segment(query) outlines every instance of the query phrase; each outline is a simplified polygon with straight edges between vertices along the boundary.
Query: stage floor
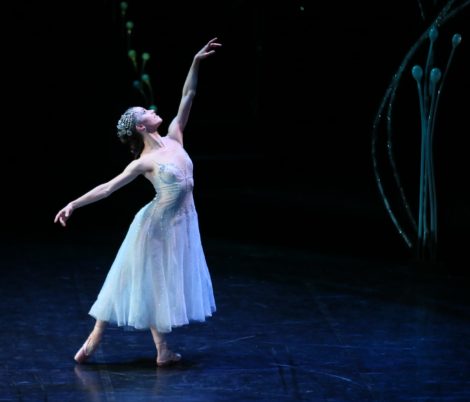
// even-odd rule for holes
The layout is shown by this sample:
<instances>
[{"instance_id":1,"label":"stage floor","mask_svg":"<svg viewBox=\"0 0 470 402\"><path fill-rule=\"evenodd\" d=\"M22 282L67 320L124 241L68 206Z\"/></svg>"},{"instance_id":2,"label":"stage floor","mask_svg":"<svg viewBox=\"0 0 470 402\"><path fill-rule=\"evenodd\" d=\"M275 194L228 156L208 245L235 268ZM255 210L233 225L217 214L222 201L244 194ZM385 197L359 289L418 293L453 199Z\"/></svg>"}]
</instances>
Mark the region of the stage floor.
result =
<instances>
[{"instance_id":1,"label":"stage floor","mask_svg":"<svg viewBox=\"0 0 470 402\"><path fill-rule=\"evenodd\" d=\"M153 342L149 331L131 331L109 326L98 349L86 364L76 365L72 357L86 338L94 322L87 314L114 257L116 243L82 238L81 243L48 241L11 244L3 253L0 303L2 314L0 346L0 401L74 401L202 401L385 401L470 401L470 301L468 276L454 267L440 265L432 266L320 254L295 249L208 239L203 241L212 276L218 311L208 321L176 329L167 337L174 349L183 354L183 362L171 368L156 368Z\"/></svg>"}]
</instances>

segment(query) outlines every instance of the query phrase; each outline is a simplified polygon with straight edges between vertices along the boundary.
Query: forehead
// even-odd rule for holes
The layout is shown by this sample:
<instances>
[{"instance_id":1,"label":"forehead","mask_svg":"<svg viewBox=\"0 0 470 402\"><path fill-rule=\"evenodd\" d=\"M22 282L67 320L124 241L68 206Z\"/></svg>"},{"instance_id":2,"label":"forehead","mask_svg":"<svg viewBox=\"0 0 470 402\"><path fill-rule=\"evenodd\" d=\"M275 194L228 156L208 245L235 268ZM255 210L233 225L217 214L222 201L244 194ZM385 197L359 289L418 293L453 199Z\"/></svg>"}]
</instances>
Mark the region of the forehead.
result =
<instances>
[{"instance_id":1,"label":"forehead","mask_svg":"<svg viewBox=\"0 0 470 402\"><path fill-rule=\"evenodd\" d=\"M146 109L142 107L135 107L134 109L134 113L137 115L141 115L145 113L146 111Z\"/></svg>"}]
</instances>

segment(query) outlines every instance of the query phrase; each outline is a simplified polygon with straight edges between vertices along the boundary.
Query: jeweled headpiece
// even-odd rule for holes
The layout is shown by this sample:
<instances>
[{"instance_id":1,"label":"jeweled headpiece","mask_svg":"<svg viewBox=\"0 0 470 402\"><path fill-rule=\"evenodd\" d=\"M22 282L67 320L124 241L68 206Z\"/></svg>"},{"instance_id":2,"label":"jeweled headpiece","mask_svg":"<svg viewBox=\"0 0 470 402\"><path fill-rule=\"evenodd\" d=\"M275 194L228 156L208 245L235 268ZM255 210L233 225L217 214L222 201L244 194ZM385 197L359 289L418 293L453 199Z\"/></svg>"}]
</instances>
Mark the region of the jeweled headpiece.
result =
<instances>
[{"instance_id":1,"label":"jeweled headpiece","mask_svg":"<svg viewBox=\"0 0 470 402\"><path fill-rule=\"evenodd\" d=\"M117 134L119 138L122 138L126 136L132 136L134 132L134 128L136 123L135 115L133 111L134 110L128 110L122 115L117 124Z\"/></svg>"}]
</instances>

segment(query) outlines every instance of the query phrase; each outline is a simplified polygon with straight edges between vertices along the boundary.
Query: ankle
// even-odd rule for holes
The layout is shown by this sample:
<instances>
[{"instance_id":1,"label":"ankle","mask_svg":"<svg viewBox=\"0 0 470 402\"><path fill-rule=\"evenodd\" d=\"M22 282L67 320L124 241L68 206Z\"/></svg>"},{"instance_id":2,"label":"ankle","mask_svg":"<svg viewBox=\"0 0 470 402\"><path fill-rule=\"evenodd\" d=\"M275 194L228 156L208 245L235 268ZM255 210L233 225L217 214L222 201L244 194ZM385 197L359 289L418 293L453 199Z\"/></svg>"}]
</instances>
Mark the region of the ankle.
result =
<instances>
[{"instance_id":1,"label":"ankle","mask_svg":"<svg viewBox=\"0 0 470 402\"><path fill-rule=\"evenodd\" d=\"M104 331L104 329L102 328L96 327L91 331L90 336L98 340L100 340L102 338Z\"/></svg>"},{"instance_id":2,"label":"ankle","mask_svg":"<svg viewBox=\"0 0 470 402\"><path fill-rule=\"evenodd\" d=\"M87 342L88 349L89 348L93 350L96 349L96 348L101 341L102 337L102 333L97 333L94 331L92 331L88 337Z\"/></svg>"},{"instance_id":3,"label":"ankle","mask_svg":"<svg viewBox=\"0 0 470 402\"><path fill-rule=\"evenodd\" d=\"M156 347L158 352L161 353L169 349L168 345L166 341L161 341L163 342L158 342L156 343Z\"/></svg>"}]
</instances>

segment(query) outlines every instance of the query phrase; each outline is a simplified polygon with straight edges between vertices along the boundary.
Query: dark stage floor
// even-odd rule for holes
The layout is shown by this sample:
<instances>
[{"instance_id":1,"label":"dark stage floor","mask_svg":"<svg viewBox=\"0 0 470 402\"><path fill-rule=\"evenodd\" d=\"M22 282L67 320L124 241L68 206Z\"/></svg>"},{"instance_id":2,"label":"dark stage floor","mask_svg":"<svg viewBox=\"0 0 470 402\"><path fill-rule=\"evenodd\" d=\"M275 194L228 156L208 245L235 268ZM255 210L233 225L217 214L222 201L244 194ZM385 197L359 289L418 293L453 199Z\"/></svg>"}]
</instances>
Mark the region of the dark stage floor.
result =
<instances>
[{"instance_id":1,"label":"dark stage floor","mask_svg":"<svg viewBox=\"0 0 470 402\"><path fill-rule=\"evenodd\" d=\"M127 401L359 401L470 401L470 339L468 280L458 269L440 265L429 267L370 259L327 256L298 250L205 239L204 244L213 279L218 311L209 321L177 329L169 337L171 344L183 354L184 361L174 368L156 368L153 342L149 332L134 332L110 327L94 357L85 365L76 365L72 358L85 339L94 322L87 314L114 256L115 245L83 238L81 243L68 242L13 246L4 251L1 296L2 321L1 336L0 401Z\"/></svg>"}]
</instances>

